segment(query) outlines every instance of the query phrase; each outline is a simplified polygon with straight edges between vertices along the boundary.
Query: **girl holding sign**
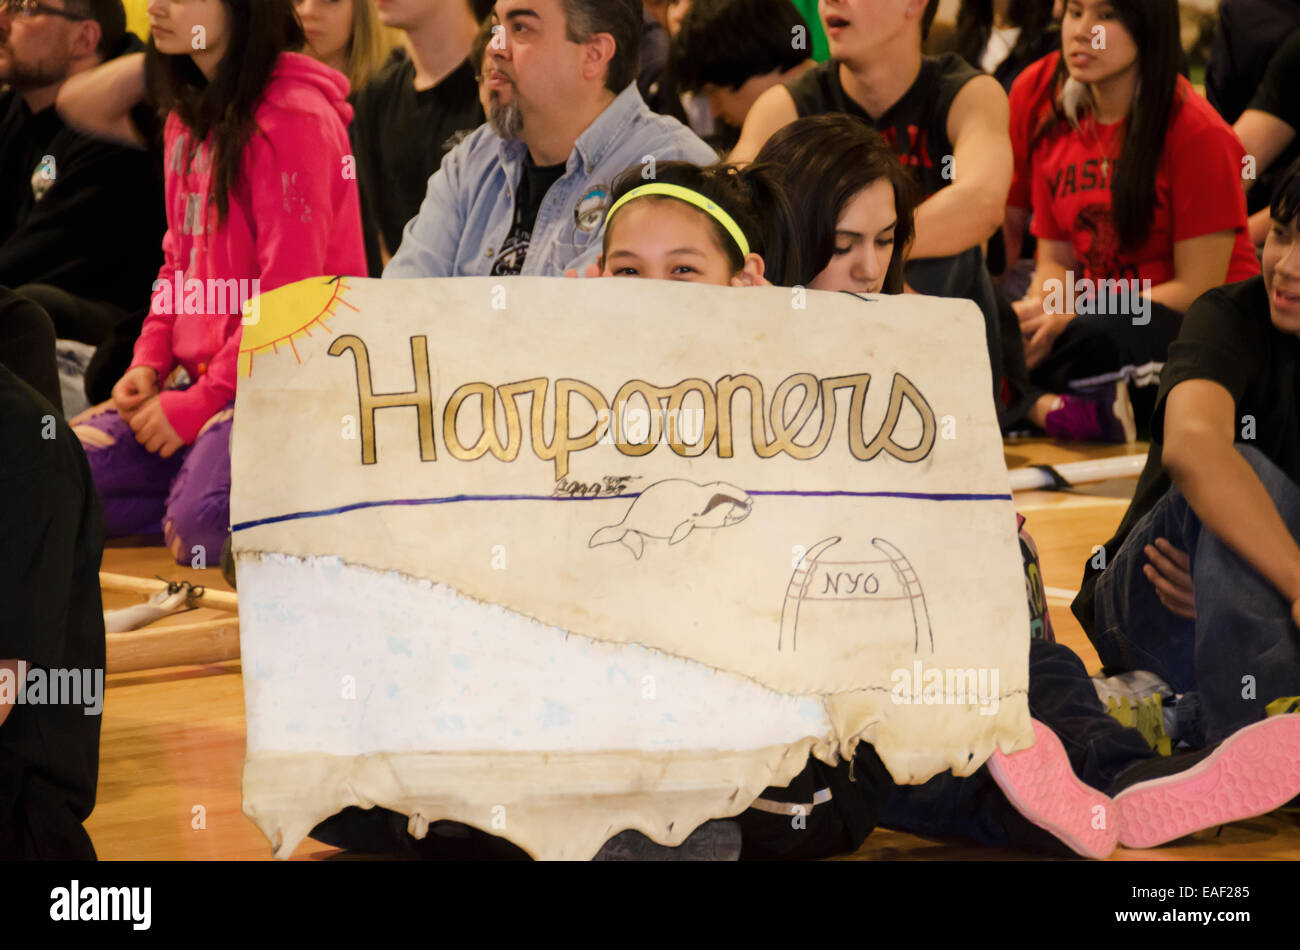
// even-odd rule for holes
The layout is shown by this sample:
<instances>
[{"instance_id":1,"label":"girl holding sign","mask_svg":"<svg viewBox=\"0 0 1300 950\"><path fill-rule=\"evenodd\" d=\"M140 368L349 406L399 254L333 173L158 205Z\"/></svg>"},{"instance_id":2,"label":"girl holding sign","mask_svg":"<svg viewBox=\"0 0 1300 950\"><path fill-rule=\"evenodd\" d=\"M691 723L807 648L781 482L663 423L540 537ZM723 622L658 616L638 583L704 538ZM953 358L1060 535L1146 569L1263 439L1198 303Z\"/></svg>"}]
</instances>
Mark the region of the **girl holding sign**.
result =
<instances>
[{"instance_id":1,"label":"girl holding sign","mask_svg":"<svg viewBox=\"0 0 1300 950\"><path fill-rule=\"evenodd\" d=\"M641 183L636 168L616 182L605 234L602 274L681 280L740 287L766 283L763 274L776 272L816 289L873 293L902 291L902 257L911 237L915 188L881 135L850 117L825 117L797 121L741 177L721 166L703 169L674 162L656 184ZM1059 838L1079 854L1102 858L1115 848L1115 831L1092 832L1087 826L1094 806L1106 807L1109 799L1075 779L1060 742L1047 727L1037 722L1038 744L1013 758L998 753L977 779L961 780L945 774L918 788L895 788L872 746L860 743L852 761L831 767L813 758L789 786L769 789L739 818L742 858L818 858L856 850L876 824L923 832L969 833L988 844L1025 844L1052 849ZM775 184L763 194L769 208L780 209L783 222L762 214L747 197L745 175L769 175L781 167L788 187ZM1110 729L1126 733L1132 752L1148 758L1145 739L1098 712ZM797 222L782 213L793 206L805 210ZM1078 671L1095 705L1095 696L1080 663ZM757 247L782 266L769 269ZM805 255L785 255L786 248L801 248Z\"/></svg>"},{"instance_id":2,"label":"girl holding sign","mask_svg":"<svg viewBox=\"0 0 1300 950\"><path fill-rule=\"evenodd\" d=\"M74 420L104 507L108 536L163 534L178 562L214 562L229 531L230 434L242 322L256 320L256 309L233 288L251 287L253 295L315 275L365 275L365 261L356 180L343 173L349 156L347 82L341 74L297 52L306 39L290 0L229 0L199 5L154 0L149 6L152 37L146 61L152 99L167 116L164 135L167 222L163 265L131 366L113 389L112 399ZM181 368L189 385L167 385Z\"/></svg>"}]
</instances>

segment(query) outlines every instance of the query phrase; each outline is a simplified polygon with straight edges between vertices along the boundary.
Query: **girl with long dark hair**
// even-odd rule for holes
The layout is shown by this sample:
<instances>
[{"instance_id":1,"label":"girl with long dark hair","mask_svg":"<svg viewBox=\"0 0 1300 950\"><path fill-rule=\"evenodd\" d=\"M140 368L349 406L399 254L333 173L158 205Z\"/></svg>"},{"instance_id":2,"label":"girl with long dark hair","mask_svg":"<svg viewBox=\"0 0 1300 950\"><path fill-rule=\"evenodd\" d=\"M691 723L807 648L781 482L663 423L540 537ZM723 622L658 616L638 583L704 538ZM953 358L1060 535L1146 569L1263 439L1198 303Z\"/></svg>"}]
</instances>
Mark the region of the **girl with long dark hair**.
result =
<instances>
[{"instance_id":1,"label":"girl with long dark hair","mask_svg":"<svg viewBox=\"0 0 1300 950\"><path fill-rule=\"evenodd\" d=\"M1036 119L1030 159L1034 233L1039 240L1037 268L1028 298L1016 304L1033 381L1044 390L1028 417L1054 437L1124 442L1135 437L1134 419L1147 420L1168 348L1179 332L1182 313L1206 290L1259 273L1249 236L1241 181L1243 149L1229 127L1179 73L1181 57L1177 0L1068 0L1062 27L1062 51L1055 96Z\"/></svg>"},{"instance_id":2,"label":"girl with long dark hair","mask_svg":"<svg viewBox=\"0 0 1300 950\"><path fill-rule=\"evenodd\" d=\"M103 503L108 536L163 534L178 562L215 562L229 531L230 434L242 324L257 319L248 299L308 276L366 274L356 179L348 174L348 86L344 76L298 52L306 40L290 0L151 0L148 8L152 34L146 61L151 100L166 117L164 135L167 223L163 264L130 367L114 387L111 401L75 420Z\"/></svg>"},{"instance_id":3,"label":"girl with long dark hair","mask_svg":"<svg viewBox=\"0 0 1300 950\"><path fill-rule=\"evenodd\" d=\"M1015 79L1025 67L1058 48L1060 41L1059 29L1053 19L1053 0L962 0L957 18L953 49L971 65L993 75L1008 92Z\"/></svg>"},{"instance_id":4,"label":"girl with long dark hair","mask_svg":"<svg viewBox=\"0 0 1300 950\"><path fill-rule=\"evenodd\" d=\"M895 294L904 292L904 260L914 234L914 216L920 191L880 133L850 115L833 113L800 119L775 133L764 146L755 161L779 167L792 204L798 209L792 243L802 250L801 268L786 273L786 283L816 289Z\"/></svg>"}]
</instances>

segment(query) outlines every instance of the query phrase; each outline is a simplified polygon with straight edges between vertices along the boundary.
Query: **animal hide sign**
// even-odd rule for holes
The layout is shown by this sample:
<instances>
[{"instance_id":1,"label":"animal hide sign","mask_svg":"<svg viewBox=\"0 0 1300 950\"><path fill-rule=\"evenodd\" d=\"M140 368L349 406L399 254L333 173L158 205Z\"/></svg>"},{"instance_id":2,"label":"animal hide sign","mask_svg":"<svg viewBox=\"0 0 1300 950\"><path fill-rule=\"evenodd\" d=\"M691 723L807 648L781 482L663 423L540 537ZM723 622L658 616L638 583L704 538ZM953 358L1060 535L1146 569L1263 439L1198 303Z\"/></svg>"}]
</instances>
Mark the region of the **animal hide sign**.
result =
<instances>
[{"instance_id":1,"label":"animal hide sign","mask_svg":"<svg viewBox=\"0 0 1300 950\"><path fill-rule=\"evenodd\" d=\"M634 827L662 844L678 844L704 820L741 813L768 786L789 784L813 755L829 763L870 741L898 782L919 783L946 769L969 775L999 746L1010 753L1033 742L1026 702L1028 618L1019 548L980 315L970 302L917 297L875 298L774 288L736 289L639 280L479 279L388 281L314 278L257 298L244 326L233 444L232 522L237 563L247 722L244 807L284 858L318 822L351 804L405 813L417 838L436 820L456 820L509 839L539 858L589 858L616 832Z\"/></svg>"}]
</instances>

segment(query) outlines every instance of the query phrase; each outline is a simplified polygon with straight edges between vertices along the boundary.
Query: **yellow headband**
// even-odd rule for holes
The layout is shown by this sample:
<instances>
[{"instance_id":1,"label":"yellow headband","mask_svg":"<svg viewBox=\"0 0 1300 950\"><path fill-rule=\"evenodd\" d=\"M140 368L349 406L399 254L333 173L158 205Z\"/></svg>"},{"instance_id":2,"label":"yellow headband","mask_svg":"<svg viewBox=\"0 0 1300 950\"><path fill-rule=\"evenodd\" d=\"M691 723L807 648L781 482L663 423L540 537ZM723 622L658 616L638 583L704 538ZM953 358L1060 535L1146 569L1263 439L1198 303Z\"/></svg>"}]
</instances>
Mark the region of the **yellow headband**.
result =
<instances>
[{"instance_id":1,"label":"yellow headband","mask_svg":"<svg viewBox=\"0 0 1300 950\"><path fill-rule=\"evenodd\" d=\"M731 216L716 203L695 191L679 185L656 182L638 187L627 193L612 206L606 216L606 225L611 220L616 211L629 202L642 197L658 195L678 199L700 209L714 218L731 235L741 252L742 257L747 257L750 253L750 246L742 230Z\"/></svg>"}]
</instances>

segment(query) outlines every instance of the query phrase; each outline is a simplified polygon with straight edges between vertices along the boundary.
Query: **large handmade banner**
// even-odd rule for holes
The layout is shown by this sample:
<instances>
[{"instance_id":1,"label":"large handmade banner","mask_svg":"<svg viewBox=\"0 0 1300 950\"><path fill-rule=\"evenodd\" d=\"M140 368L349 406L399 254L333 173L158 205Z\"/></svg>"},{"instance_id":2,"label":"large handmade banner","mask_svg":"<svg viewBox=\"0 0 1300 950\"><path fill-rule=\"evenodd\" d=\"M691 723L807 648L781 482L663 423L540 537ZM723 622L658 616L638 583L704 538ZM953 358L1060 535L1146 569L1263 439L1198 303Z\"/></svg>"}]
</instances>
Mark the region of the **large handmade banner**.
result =
<instances>
[{"instance_id":1,"label":"large handmade banner","mask_svg":"<svg viewBox=\"0 0 1300 950\"><path fill-rule=\"evenodd\" d=\"M944 769L970 775L999 745L1008 753L1033 742L1026 704L1028 617L1016 526L991 391L982 319L971 302L918 297L873 298L776 288L734 289L641 280L479 279L388 281L316 278L260 296L244 329L234 430L232 518L238 577L247 722L244 809L285 857L316 823L348 805L384 806L409 816L412 834L448 818L506 837L540 858L589 858L615 832L633 827L664 844L678 844L704 820L740 813L769 785L785 785L815 756L829 763L870 741L898 782L921 783Z\"/></svg>"}]
</instances>

